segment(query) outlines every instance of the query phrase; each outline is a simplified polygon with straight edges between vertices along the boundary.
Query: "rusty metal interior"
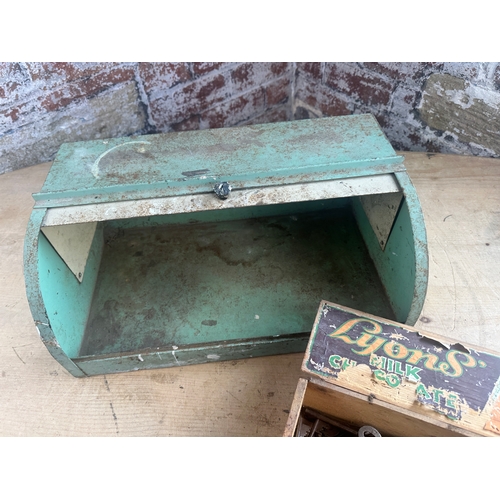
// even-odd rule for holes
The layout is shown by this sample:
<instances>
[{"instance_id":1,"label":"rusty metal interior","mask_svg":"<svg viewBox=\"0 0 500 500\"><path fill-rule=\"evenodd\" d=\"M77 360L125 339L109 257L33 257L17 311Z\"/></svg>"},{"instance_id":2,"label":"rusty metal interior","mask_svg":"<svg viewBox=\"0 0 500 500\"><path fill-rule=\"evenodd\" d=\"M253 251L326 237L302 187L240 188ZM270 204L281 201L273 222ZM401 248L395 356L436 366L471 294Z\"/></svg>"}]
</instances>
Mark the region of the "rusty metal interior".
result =
<instances>
[{"instance_id":1,"label":"rusty metal interior","mask_svg":"<svg viewBox=\"0 0 500 500\"><path fill-rule=\"evenodd\" d=\"M394 319L393 312L352 213L350 199L333 199L227 210L103 222L104 248L86 330L79 353L80 357L181 346L310 332L319 301L324 298L356 308Z\"/></svg>"}]
</instances>

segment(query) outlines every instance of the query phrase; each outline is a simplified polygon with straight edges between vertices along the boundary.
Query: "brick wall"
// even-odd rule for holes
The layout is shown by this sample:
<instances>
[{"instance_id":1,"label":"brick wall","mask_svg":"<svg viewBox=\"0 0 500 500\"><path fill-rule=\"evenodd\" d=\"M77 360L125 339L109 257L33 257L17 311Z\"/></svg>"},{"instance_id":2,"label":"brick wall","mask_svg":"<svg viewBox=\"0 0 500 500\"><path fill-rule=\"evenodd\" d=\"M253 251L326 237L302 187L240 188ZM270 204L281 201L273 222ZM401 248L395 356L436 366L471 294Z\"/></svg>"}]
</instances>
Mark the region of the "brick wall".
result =
<instances>
[{"instance_id":1,"label":"brick wall","mask_svg":"<svg viewBox=\"0 0 500 500\"><path fill-rule=\"evenodd\" d=\"M500 93L500 66L495 63L146 63L0 63L0 173L53 159L61 143L126 135L189 130L369 112L374 114L395 148L412 151L434 151L499 157L500 153L499 125Z\"/></svg>"},{"instance_id":2,"label":"brick wall","mask_svg":"<svg viewBox=\"0 0 500 500\"><path fill-rule=\"evenodd\" d=\"M119 136L198 129L287 120L291 119L290 93L293 65L289 63L137 63L0 63L0 173L51 160L62 143Z\"/></svg>"},{"instance_id":3,"label":"brick wall","mask_svg":"<svg viewBox=\"0 0 500 500\"><path fill-rule=\"evenodd\" d=\"M295 118L339 115L368 112L374 114L394 147L400 150L452 153L500 157L500 65L496 63L298 63L295 75L293 102Z\"/></svg>"}]
</instances>

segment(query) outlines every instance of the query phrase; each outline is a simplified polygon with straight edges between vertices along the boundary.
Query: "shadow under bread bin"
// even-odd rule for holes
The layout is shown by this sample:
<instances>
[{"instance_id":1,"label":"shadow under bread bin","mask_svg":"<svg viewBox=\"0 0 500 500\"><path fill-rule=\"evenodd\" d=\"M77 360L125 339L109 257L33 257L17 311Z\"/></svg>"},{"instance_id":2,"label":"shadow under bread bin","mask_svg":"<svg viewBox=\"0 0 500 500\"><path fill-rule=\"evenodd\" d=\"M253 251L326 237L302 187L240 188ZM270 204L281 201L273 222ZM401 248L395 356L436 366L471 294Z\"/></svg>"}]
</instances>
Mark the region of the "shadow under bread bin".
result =
<instances>
[{"instance_id":1,"label":"shadow under bread bin","mask_svg":"<svg viewBox=\"0 0 500 500\"><path fill-rule=\"evenodd\" d=\"M25 278L30 308L41 338L52 355L74 376L82 376L305 351L318 303L323 298L407 324L415 324L423 305L427 286L428 260L425 226L418 198L404 166L404 157L396 154L372 115L356 115L231 128L130 137L63 144L35 201L25 240Z\"/></svg>"}]
</instances>

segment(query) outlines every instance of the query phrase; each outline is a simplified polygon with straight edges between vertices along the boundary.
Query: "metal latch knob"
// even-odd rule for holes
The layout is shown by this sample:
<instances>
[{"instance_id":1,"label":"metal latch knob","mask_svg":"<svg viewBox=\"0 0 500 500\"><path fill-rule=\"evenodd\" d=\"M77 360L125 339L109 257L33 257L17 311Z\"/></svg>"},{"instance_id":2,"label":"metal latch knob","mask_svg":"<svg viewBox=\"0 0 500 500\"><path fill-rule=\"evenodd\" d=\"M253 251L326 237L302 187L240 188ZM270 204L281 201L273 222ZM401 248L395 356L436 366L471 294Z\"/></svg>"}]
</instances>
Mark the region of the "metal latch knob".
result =
<instances>
[{"instance_id":1,"label":"metal latch knob","mask_svg":"<svg viewBox=\"0 0 500 500\"><path fill-rule=\"evenodd\" d=\"M227 199L231 191L232 187L226 182L223 182L215 184L213 189L218 198L223 200Z\"/></svg>"}]
</instances>

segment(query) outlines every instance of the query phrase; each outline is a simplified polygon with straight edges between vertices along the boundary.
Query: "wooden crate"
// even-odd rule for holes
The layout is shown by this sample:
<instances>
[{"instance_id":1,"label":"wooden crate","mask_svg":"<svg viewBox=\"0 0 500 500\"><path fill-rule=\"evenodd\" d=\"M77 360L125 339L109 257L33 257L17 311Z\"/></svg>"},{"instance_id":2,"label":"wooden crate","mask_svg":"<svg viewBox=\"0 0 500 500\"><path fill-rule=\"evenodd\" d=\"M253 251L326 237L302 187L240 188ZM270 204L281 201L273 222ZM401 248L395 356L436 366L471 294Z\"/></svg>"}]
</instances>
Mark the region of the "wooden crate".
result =
<instances>
[{"instance_id":1,"label":"wooden crate","mask_svg":"<svg viewBox=\"0 0 500 500\"><path fill-rule=\"evenodd\" d=\"M308 408L325 415L345 426L355 429L368 425L378 430L382 436L498 436L500 432L500 354L495 352L415 329L411 327L322 300L314 325L302 366L303 372L307 377L299 380L284 435L290 437L296 435L301 414Z\"/></svg>"}]
</instances>

